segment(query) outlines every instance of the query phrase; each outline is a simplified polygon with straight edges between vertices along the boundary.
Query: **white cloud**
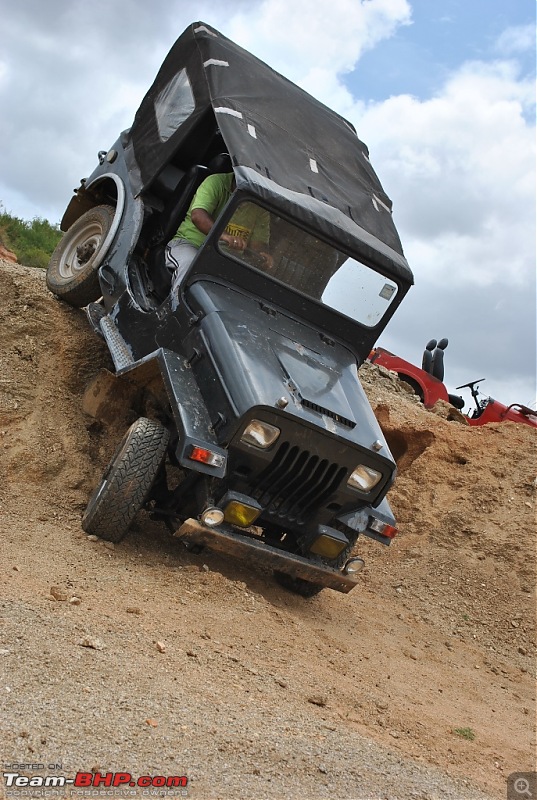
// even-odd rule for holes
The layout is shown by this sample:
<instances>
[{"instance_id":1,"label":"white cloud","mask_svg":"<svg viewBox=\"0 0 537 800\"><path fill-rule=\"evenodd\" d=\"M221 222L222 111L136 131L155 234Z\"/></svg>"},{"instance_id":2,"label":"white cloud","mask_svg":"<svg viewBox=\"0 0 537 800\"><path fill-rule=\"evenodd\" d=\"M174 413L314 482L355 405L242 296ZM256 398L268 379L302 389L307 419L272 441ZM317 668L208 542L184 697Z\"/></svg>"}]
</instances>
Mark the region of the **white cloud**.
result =
<instances>
[{"instance_id":1,"label":"white cloud","mask_svg":"<svg viewBox=\"0 0 537 800\"><path fill-rule=\"evenodd\" d=\"M535 27L532 23L527 25L512 26L503 31L501 35L497 38L496 47L498 52L505 55L510 55L524 52L535 49Z\"/></svg>"},{"instance_id":2,"label":"white cloud","mask_svg":"<svg viewBox=\"0 0 537 800\"><path fill-rule=\"evenodd\" d=\"M370 145L372 160L394 202L394 212L407 254L420 278L440 284L447 273L450 280L479 285L490 284L502 279L508 268L511 281L522 282L533 272L533 228L535 200L535 130L528 118L533 99L531 82L518 75L513 62L473 63L462 66L434 97L425 101L406 95L369 105L355 121L359 133Z\"/></svg>"},{"instance_id":3,"label":"white cloud","mask_svg":"<svg viewBox=\"0 0 537 800\"><path fill-rule=\"evenodd\" d=\"M435 96L425 101L406 95L358 108L354 123L371 150L372 161L394 203L394 216L406 253L417 280L380 343L419 365L422 347L429 338L448 336L451 342L446 357L446 382L451 388L476 378L487 377L483 390L504 402L535 404L535 126L533 120L534 90L532 81L520 75L514 61L468 62L455 71Z\"/></svg>"},{"instance_id":4,"label":"white cloud","mask_svg":"<svg viewBox=\"0 0 537 800\"><path fill-rule=\"evenodd\" d=\"M309 0L296 0L292 3L282 0L264 0L253 15L251 8L232 16L227 27L227 35L268 63L274 68L318 97L320 87L331 99L333 90L341 97L343 90L335 77L352 70L362 54L395 32L398 26L411 23L411 10L409 0L326 0L313 3Z\"/></svg>"},{"instance_id":5,"label":"white cloud","mask_svg":"<svg viewBox=\"0 0 537 800\"><path fill-rule=\"evenodd\" d=\"M239 43L258 52L262 50L271 52L271 63L280 62L288 64L290 72L304 74L304 66L328 68L333 74L351 70L362 53L393 33L399 24L410 22L410 7L407 0L336 0L311 4L311 0L295 0L294 4L283 0L263 0L255 14L251 14L251 9L235 14L230 21L230 29Z\"/></svg>"}]
</instances>

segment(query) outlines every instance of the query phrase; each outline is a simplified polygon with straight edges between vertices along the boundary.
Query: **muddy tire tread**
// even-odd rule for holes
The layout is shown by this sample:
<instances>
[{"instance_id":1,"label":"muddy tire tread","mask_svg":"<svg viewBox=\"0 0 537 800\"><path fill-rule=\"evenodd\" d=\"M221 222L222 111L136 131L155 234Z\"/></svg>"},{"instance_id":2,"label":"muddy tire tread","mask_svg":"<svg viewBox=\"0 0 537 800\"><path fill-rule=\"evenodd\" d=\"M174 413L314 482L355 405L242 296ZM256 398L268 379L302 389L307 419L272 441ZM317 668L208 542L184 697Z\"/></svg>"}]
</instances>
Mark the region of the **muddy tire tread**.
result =
<instances>
[{"instance_id":1,"label":"muddy tire tread","mask_svg":"<svg viewBox=\"0 0 537 800\"><path fill-rule=\"evenodd\" d=\"M123 539L138 512L143 506L164 460L169 439L169 433L159 422L142 417L137 420L127 432L95 491L90 499L82 521L82 526L85 531L112 542L118 542Z\"/></svg>"}]
</instances>

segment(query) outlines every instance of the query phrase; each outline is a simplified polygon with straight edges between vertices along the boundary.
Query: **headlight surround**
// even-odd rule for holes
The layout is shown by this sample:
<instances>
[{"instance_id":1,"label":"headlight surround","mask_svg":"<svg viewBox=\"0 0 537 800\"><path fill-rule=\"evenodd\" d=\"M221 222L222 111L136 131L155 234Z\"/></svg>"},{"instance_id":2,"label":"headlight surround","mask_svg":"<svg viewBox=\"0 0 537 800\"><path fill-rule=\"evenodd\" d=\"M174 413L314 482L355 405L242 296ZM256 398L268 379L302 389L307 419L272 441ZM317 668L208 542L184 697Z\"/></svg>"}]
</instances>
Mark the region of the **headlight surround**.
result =
<instances>
[{"instance_id":1,"label":"headlight surround","mask_svg":"<svg viewBox=\"0 0 537 800\"><path fill-rule=\"evenodd\" d=\"M259 449L268 449L279 437L281 432L279 428L254 418L246 427L241 436L241 442L251 445Z\"/></svg>"},{"instance_id":2,"label":"headlight surround","mask_svg":"<svg viewBox=\"0 0 537 800\"><path fill-rule=\"evenodd\" d=\"M362 464L360 464L355 469L349 478L347 483L350 487L358 490L362 492L369 492L379 483L383 474L372 468Z\"/></svg>"}]
</instances>

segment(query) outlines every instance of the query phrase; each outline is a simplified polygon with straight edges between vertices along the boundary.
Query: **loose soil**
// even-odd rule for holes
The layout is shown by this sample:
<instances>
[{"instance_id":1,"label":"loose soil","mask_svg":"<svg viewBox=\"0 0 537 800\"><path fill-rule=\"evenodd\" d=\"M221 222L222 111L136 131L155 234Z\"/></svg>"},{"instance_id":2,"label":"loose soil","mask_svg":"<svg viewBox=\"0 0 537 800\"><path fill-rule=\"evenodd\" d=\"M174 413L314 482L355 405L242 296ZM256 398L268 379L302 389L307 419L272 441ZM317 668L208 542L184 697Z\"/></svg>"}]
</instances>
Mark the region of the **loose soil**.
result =
<instances>
[{"instance_id":1,"label":"loose soil","mask_svg":"<svg viewBox=\"0 0 537 800\"><path fill-rule=\"evenodd\" d=\"M398 464L399 475L389 497L401 530L390 548L361 539L356 550L367 561L358 585L348 596L327 590L307 601L277 586L268 572L204 550L196 556L142 511L128 537L119 545L89 540L79 523L88 498L130 420L128 414L106 425L84 414L81 401L87 383L100 367L112 368L104 345L91 331L83 313L60 303L46 291L43 272L0 261L0 529L0 759L4 771L31 775L57 772L72 777L78 771L124 771L139 775L188 776L191 798L312 798L503 798L509 773L535 770L535 562L536 430L511 423L474 428L427 412L392 375L366 364L359 373ZM38 791L17 789L9 796L42 797ZM150 796L181 797L178 789Z\"/></svg>"}]
</instances>

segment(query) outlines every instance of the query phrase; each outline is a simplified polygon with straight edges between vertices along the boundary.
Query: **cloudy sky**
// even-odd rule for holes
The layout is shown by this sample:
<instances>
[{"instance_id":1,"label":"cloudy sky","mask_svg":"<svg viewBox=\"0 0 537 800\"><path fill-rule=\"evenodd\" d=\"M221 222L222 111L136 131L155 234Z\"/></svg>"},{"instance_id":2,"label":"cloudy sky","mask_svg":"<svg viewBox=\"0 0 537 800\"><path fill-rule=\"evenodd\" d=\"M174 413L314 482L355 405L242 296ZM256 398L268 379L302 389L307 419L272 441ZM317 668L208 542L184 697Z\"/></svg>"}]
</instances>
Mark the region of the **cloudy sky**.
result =
<instances>
[{"instance_id":1,"label":"cloudy sky","mask_svg":"<svg viewBox=\"0 0 537 800\"><path fill-rule=\"evenodd\" d=\"M28 220L37 215L58 223L78 181L94 169L97 150L108 149L122 130L130 126L136 109L171 45L189 23L203 19L352 121L369 148L373 165L394 204L394 216L416 283L379 343L418 365L427 339L449 337L445 361L447 388L485 377L482 391L504 402L521 402L535 407L535 0L293 0L200 0L17 0L0 0L2 43L0 51L0 202L7 211Z\"/></svg>"}]
</instances>

